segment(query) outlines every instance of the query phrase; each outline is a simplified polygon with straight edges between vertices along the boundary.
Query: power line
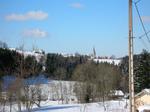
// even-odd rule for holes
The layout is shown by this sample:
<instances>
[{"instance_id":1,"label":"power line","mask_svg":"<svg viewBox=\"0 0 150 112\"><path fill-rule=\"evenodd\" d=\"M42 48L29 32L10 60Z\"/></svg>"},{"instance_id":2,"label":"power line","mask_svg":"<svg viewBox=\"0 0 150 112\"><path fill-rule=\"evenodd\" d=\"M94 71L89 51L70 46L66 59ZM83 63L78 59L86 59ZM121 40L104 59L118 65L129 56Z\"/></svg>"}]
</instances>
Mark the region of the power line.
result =
<instances>
[{"instance_id":1,"label":"power line","mask_svg":"<svg viewBox=\"0 0 150 112\"><path fill-rule=\"evenodd\" d=\"M142 0L138 0L135 2L136 4L140 2Z\"/></svg>"},{"instance_id":2,"label":"power line","mask_svg":"<svg viewBox=\"0 0 150 112\"><path fill-rule=\"evenodd\" d=\"M140 14L138 9L137 4L138 2L133 3L135 4L135 7L139 17L142 27L146 36L149 43L150 43L150 38L149 40L148 34L145 27ZM138 0L140 1L142 0Z\"/></svg>"},{"instance_id":3,"label":"power line","mask_svg":"<svg viewBox=\"0 0 150 112\"><path fill-rule=\"evenodd\" d=\"M149 49L143 38L138 38L142 41L141 42L148 51L149 51Z\"/></svg>"},{"instance_id":4,"label":"power line","mask_svg":"<svg viewBox=\"0 0 150 112\"><path fill-rule=\"evenodd\" d=\"M144 34L138 37L140 39L146 35ZM146 34L150 33L150 31L149 31L147 32L146 33Z\"/></svg>"},{"instance_id":5,"label":"power line","mask_svg":"<svg viewBox=\"0 0 150 112\"><path fill-rule=\"evenodd\" d=\"M138 9L137 4L142 0L138 0L134 2L136 9L137 12L141 23L142 25L143 31L144 29L145 34L142 35L138 37L141 41L141 42L145 48L149 51L149 48L146 43L142 37L146 36L148 40L149 43L150 41L150 40L148 36L148 35L150 32L150 31L147 32L143 22L140 14Z\"/></svg>"},{"instance_id":6,"label":"power line","mask_svg":"<svg viewBox=\"0 0 150 112\"><path fill-rule=\"evenodd\" d=\"M142 44L143 44L148 51L149 51L149 48L146 43L142 37L146 36L145 35L145 34L142 35L137 38L140 39ZM147 34L150 33L150 31L148 31Z\"/></svg>"}]
</instances>

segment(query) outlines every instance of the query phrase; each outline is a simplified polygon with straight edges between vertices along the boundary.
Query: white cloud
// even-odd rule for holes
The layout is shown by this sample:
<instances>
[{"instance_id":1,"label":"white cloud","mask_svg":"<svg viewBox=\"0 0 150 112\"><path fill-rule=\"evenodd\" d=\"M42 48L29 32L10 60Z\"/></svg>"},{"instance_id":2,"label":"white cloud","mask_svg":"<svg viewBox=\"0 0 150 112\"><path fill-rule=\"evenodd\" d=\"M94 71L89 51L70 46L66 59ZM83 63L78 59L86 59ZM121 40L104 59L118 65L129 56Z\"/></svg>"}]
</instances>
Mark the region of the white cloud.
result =
<instances>
[{"instance_id":1,"label":"white cloud","mask_svg":"<svg viewBox=\"0 0 150 112\"><path fill-rule=\"evenodd\" d=\"M73 3L69 5L74 8L80 9L84 7L84 5L80 3Z\"/></svg>"},{"instance_id":2,"label":"white cloud","mask_svg":"<svg viewBox=\"0 0 150 112\"><path fill-rule=\"evenodd\" d=\"M145 22L150 22L150 16L142 16L142 20Z\"/></svg>"},{"instance_id":3,"label":"white cloud","mask_svg":"<svg viewBox=\"0 0 150 112\"><path fill-rule=\"evenodd\" d=\"M48 18L48 14L46 12L40 11L30 11L24 14L15 14L15 13L7 15L5 18L6 20L11 21L20 21L33 20L43 20L47 18Z\"/></svg>"},{"instance_id":4,"label":"white cloud","mask_svg":"<svg viewBox=\"0 0 150 112\"><path fill-rule=\"evenodd\" d=\"M49 35L48 34L47 32L37 28L38 29L30 29L23 31L23 36L28 37L42 38L43 38Z\"/></svg>"}]
</instances>

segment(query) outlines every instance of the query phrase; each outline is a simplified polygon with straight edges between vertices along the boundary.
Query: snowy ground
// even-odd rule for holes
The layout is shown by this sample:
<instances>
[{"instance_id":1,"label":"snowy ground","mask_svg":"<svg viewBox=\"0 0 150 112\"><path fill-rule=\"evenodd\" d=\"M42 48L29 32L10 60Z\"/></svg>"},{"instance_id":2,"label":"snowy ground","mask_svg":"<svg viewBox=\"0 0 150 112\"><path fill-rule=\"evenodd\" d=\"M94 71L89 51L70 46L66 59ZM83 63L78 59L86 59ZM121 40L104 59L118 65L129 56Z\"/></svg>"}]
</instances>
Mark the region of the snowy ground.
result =
<instances>
[{"instance_id":1,"label":"snowy ground","mask_svg":"<svg viewBox=\"0 0 150 112\"><path fill-rule=\"evenodd\" d=\"M42 90L43 95L47 96L47 101L42 101L41 103L41 107L39 108L35 105L34 104L32 112L129 112L128 109L127 101L126 100L114 101L108 101L104 103L100 102L96 103L80 104L75 104L77 103L75 94L73 91L73 87L75 83L76 82L62 81L57 81L53 80L45 81L44 79L44 82L48 82L40 85L40 86ZM62 102L58 100L60 100L61 94L63 94L63 98L70 104L62 104ZM18 108L16 104L15 103L12 107L12 112L17 112ZM4 112L10 112L10 105L8 104L5 108ZM23 106L22 104L22 108L23 112L27 112ZM0 112L2 112L3 107L0 107ZM74 100L75 101L71 101L71 100L69 100L73 98ZM34 84L31 84L31 86L34 86ZM51 101L54 100L56 101ZM33 82L32 80L31 82ZM66 103L65 101L64 103Z\"/></svg>"},{"instance_id":2,"label":"snowy ground","mask_svg":"<svg viewBox=\"0 0 150 112\"><path fill-rule=\"evenodd\" d=\"M121 100L123 101L108 101L104 103L100 102L96 103L80 104L59 104L58 101L49 101L43 102L41 103L41 107L39 108L35 106L33 108L32 112L129 112L128 110L128 106L126 104L126 100ZM17 105L13 105L12 112L17 112ZM9 112L9 107L6 107L6 108L5 112ZM28 112L24 110L23 112Z\"/></svg>"},{"instance_id":3,"label":"snowy ground","mask_svg":"<svg viewBox=\"0 0 150 112\"><path fill-rule=\"evenodd\" d=\"M37 108L33 109L33 112L128 112L128 109L126 107L126 103L123 99L123 101L113 101L105 102L105 108L103 103L97 103L81 104L65 105L50 105L42 106L41 108Z\"/></svg>"}]
</instances>

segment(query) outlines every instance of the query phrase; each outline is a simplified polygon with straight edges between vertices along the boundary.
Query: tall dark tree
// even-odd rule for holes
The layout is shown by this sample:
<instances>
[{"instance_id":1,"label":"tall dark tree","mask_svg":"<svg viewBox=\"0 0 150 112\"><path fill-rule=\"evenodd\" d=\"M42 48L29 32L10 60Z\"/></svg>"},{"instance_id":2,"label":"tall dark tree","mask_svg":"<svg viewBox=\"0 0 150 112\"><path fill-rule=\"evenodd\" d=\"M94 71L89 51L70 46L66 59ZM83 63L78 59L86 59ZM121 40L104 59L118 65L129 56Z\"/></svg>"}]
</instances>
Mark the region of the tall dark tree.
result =
<instances>
[{"instance_id":1,"label":"tall dark tree","mask_svg":"<svg viewBox=\"0 0 150 112\"><path fill-rule=\"evenodd\" d=\"M125 92L129 92L129 87L128 89L129 85L129 76L128 78L129 74L129 66L128 59L129 61L128 56L124 56L126 57L123 57L121 62L120 66L119 66L121 71L123 75L121 79L121 89ZM142 54L138 54L134 55L134 75L139 68L139 63L141 55ZM134 77L136 78L136 74Z\"/></svg>"},{"instance_id":2,"label":"tall dark tree","mask_svg":"<svg viewBox=\"0 0 150 112\"><path fill-rule=\"evenodd\" d=\"M145 50L143 50L143 51L139 57L138 65L137 63L134 72L135 70L134 74L135 72L135 90L136 92L140 92L141 90L146 88L150 88L150 53L149 53Z\"/></svg>"},{"instance_id":3,"label":"tall dark tree","mask_svg":"<svg viewBox=\"0 0 150 112\"><path fill-rule=\"evenodd\" d=\"M16 73L17 72L17 68L19 65L19 58L20 54L14 51L11 51L7 49L0 48L0 76L4 75L8 74L6 75L11 75Z\"/></svg>"},{"instance_id":4,"label":"tall dark tree","mask_svg":"<svg viewBox=\"0 0 150 112\"><path fill-rule=\"evenodd\" d=\"M24 73L24 77L26 77L34 75L38 75L42 70L42 65L41 64L37 62L36 58L33 56L27 56L24 60L23 67Z\"/></svg>"}]
</instances>

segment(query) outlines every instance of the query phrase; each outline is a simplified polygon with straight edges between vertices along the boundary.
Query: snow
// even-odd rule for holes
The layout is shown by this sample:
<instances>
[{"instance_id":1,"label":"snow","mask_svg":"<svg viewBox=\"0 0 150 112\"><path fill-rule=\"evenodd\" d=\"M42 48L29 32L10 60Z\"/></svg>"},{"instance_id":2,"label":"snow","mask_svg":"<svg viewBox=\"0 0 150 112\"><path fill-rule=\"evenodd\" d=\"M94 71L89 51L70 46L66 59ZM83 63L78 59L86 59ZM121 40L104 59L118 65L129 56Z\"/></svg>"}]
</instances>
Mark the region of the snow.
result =
<instances>
[{"instance_id":1,"label":"snow","mask_svg":"<svg viewBox=\"0 0 150 112\"><path fill-rule=\"evenodd\" d=\"M94 62L102 63L106 63L105 62L110 64L119 65L121 61L122 60L116 59L94 59Z\"/></svg>"},{"instance_id":2,"label":"snow","mask_svg":"<svg viewBox=\"0 0 150 112\"><path fill-rule=\"evenodd\" d=\"M141 106L138 108L139 112L144 112L144 110L150 110L150 105L145 105Z\"/></svg>"},{"instance_id":3,"label":"snow","mask_svg":"<svg viewBox=\"0 0 150 112\"><path fill-rule=\"evenodd\" d=\"M129 112L128 101L125 99L116 100L110 101L101 102L89 103L81 104L77 104L77 99L75 94L73 91L73 87L75 83L76 82L70 81L65 81L49 80L48 82L40 84L40 88L42 89L42 94L46 96L47 96L47 100L41 102L41 106L40 108L35 105L33 107L32 112ZM13 104L12 108L12 112L17 112L18 107L17 104ZM8 103L5 109L5 112L9 112L10 108L9 103ZM26 108L22 105L22 108L23 112L27 112L28 111L24 109ZM63 105L61 99L62 96L60 95L63 95L64 100ZM120 90L116 93L122 94ZM2 108L0 106L0 112ZM29 85L32 86L36 86L34 85ZM73 99L74 99L74 101L70 100ZM31 84L30 82L29 80L29 84ZM44 80L46 79L41 78ZM33 82L32 79L31 81Z\"/></svg>"},{"instance_id":4,"label":"snow","mask_svg":"<svg viewBox=\"0 0 150 112\"><path fill-rule=\"evenodd\" d=\"M150 89L144 89L145 92L150 93Z\"/></svg>"},{"instance_id":5,"label":"snow","mask_svg":"<svg viewBox=\"0 0 150 112\"><path fill-rule=\"evenodd\" d=\"M32 51L30 51L18 50L14 48L9 48L9 50L19 52L17 53L23 54L25 58L28 56L35 56L36 60L39 62L42 56L44 56L44 54L42 54L42 50Z\"/></svg>"},{"instance_id":6,"label":"snow","mask_svg":"<svg viewBox=\"0 0 150 112\"><path fill-rule=\"evenodd\" d=\"M115 90L114 93L114 95L119 96L124 96L124 93L120 90Z\"/></svg>"},{"instance_id":7,"label":"snow","mask_svg":"<svg viewBox=\"0 0 150 112\"><path fill-rule=\"evenodd\" d=\"M119 101L108 101L103 103L103 102L90 103L80 104L60 104L56 101L46 101L41 103L41 107L39 108L34 105L32 111L33 112L129 112L129 109L127 105L127 101L125 100L119 100L121 101L117 100ZM17 106L15 103L12 108L12 112L17 112ZM5 110L5 112L9 112L9 106L7 106ZM21 108L23 109L23 112L29 112L25 110L25 108Z\"/></svg>"},{"instance_id":8,"label":"snow","mask_svg":"<svg viewBox=\"0 0 150 112\"><path fill-rule=\"evenodd\" d=\"M126 107L126 101L124 100L120 101L108 101L103 104L102 102L93 103L81 104L68 104L58 105L54 104L56 105L51 104L47 105L47 104L44 105L40 108L35 108L31 111L36 112L50 112L48 111L53 112L106 112L104 111L111 112L128 112L128 108L124 108ZM26 112L28 111L23 111ZM105 108L104 106L105 104ZM106 107L106 111L105 109Z\"/></svg>"},{"instance_id":9,"label":"snow","mask_svg":"<svg viewBox=\"0 0 150 112\"><path fill-rule=\"evenodd\" d=\"M70 88L72 88L71 85L72 87L75 83L76 82L63 81L59 81L51 80L46 84L41 84L41 86L43 94L48 95L48 99L46 101L42 101L41 103L41 107L40 108L35 105L33 107L32 112L130 112L128 111L129 109L128 104L128 100L124 99L109 101L101 102L89 103L81 104L77 104L77 101L67 101L69 102L64 101L65 104L62 104L62 102L60 98L62 93L61 92L60 86L64 87L63 88L62 91L66 90L66 91L63 95L66 101L66 98L70 99L72 98L76 98L75 94L73 93L73 89L69 89ZM17 104L13 104L12 108L12 112L17 112L18 107ZM9 103L8 103L5 109L5 112L9 112L10 108ZM22 108L23 112L27 112L29 111L25 110L25 106L24 108L22 104ZM1 110L3 108L0 108L0 112ZM35 85L30 85L33 86ZM68 92L68 88L69 90Z\"/></svg>"}]
</instances>

